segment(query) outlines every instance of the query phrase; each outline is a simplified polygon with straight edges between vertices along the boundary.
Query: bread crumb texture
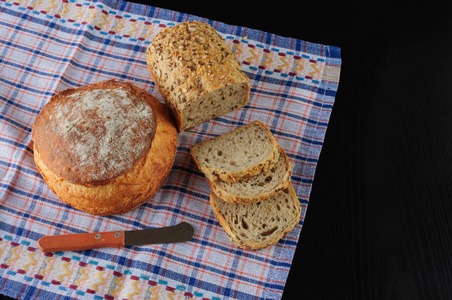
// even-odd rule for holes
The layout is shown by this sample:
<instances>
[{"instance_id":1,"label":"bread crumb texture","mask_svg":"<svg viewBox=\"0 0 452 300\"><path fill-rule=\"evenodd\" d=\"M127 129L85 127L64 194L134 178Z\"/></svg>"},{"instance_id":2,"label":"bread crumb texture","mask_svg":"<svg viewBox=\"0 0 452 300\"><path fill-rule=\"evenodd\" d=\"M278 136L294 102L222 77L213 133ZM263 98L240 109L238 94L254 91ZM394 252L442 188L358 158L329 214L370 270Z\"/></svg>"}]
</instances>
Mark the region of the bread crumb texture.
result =
<instances>
[{"instance_id":1,"label":"bread crumb texture","mask_svg":"<svg viewBox=\"0 0 452 300\"><path fill-rule=\"evenodd\" d=\"M290 182L290 178L292 173L292 165L289 160L283 149L279 148L279 159L272 167L267 170L236 182L226 182L221 180L209 181L209 184L213 192L220 198L226 202L233 203L251 203L257 201L261 201L287 187Z\"/></svg>"},{"instance_id":2,"label":"bread crumb texture","mask_svg":"<svg viewBox=\"0 0 452 300\"><path fill-rule=\"evenodd\" d=\"M186 131L201 123L245 106L249 100L249 94L250 88L249 79L243 71L231 50L221 36L209 24L195 21L193 22L184 22L172 27L168 27L159 32L151 42L146 53L148 68L156 85L172 112L178 125L179 131Z\"/></svg>"},{"instance_id":3,"label":"bread crumb texture","mask_svg":"<svg viewBox=\"0 0 452 300\"><path fill-rule=\"evenodd\" d=\"M256 250L268 247L276 243L298 224L301 213L301 206L290 179L293 167L283 148L277 143L269 129L261 121L254 121L246 125L237 128L225 134L197 144L191 147L191 154L199 169L204 173L211 188L210 203L213 211L232 243L242 248Z\"/></svg>"},{"instance_id":4,"label":"bread crumb texture","mask_svg":"<svg viewBox=\"0 0 452 300\"><path fill-rule=\"evenodd\" d=\"M191 154L199 168L206 176L209 180L213 181L220 180L228 182L234 182L265 171L274 166L278 160L280 152L278 144L269 129L261 121L254 121L250 123L233 130L225 134L197 144L191 147Z\"/></svg>"},{"instance_id":5,"label":"bread crumb texture","mask_svg":"<svg viewBox=\"0 0 452 300\"><path fill-rule=\"evenodd\" d=\"M219 198L213 193L210 194L210 200L212 208L220 223L224 229L232 243L241 248L256 250L266 248L278 242L284 235L288 233L298 224L301 213L301 209L299 201L291 183L289 186L264 201L255 202L250 204L233 204L225 202Z\"/></svg>"}]
</instances>

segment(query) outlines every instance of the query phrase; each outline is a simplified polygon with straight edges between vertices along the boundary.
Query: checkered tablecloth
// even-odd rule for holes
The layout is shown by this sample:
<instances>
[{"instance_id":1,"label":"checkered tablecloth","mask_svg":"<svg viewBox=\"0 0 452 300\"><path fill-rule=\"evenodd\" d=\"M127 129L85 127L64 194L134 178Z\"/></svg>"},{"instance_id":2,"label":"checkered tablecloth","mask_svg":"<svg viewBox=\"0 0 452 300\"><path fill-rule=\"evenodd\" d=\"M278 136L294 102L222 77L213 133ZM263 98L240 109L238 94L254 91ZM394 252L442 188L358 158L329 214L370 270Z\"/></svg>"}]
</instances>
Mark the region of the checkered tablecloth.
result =
<instances>
[{"instance_id":1,"label":"checkered tablecloth","mask_svg":"<svg viewBox=\"0 0 452 300\"><path fill-rule=\"evenodd\" d=\"M163 9L124 2L68 0L59 1L23 0L0 0L0 288L0 294L23 299L223 299L277 299L281 298L294 253L297 246L321 149L338 86L341 63L340 48L311 43ZM251 81L251 100L245 108L207 122L188 132L179 134L176 158L170 174L157 196L138 208L125 214L103 217L89 215L63 204L48 187L38 173L33 160L31 129L34 119L53 94L59 91L107 79L129 81L162 100L147 70L145 52L148 44L161 29L187 20L198 20L210 23L222 35L234 52ZM292 181L302 207L302 216L296 228L275 245L261 251L246 251L233 246L213 214L209 204L209 188L202 173L197 170L189 154L190 145L224 133L254 120L259 120L268 125L294 166ZM149 228L173 225L182 221L190 222L195 228L195 237L186 243L103 249L75 252L41 253L37 248L37 240L46 235Z\"/></svg>"}]
</instances>

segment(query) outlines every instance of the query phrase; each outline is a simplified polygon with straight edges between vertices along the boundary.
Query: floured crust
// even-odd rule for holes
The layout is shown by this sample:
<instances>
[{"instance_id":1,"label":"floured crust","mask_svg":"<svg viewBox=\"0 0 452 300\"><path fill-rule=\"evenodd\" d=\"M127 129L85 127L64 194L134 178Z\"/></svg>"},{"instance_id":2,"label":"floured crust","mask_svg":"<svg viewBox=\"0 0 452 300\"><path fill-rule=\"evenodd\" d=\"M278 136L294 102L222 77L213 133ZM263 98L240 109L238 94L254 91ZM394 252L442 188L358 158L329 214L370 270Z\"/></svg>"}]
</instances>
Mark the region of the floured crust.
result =
<instances>
[{"instance_id":1,"label":"floured crust","mask_svg":"<svg viewBox=\"0 0 452 300\"><path fill-rule=\"evenodd\" d=\"M34 146L34 159L40 173L48 185L61 200L72 207L91 214L102 215L122 214L144 203L158 192L166 179L172 167L175 157L177 142L177 131L170 114L166 107L145 91L139 90L142 94L143 99L152 107L156 120L155 134L149 151L128 171L101 184L89 185L73 183L52 171L44 162L38 149Z\"/></svg>"},{"instance_id":2,"label":"floured crust","mask_svg":"<svg viewBox=\"0 0 452 300\"><path fill-rule=\"evenodd\" d=\"M96 83L73 89L68 89L53 96L37 116L32 128L32 134L36 149L38 150L44 163L55 173L74 183L88 185L94 185L101 184L126 172L148 153L155 133L155 117L152 109L143 98L143 92L129 83L110 80Z\"/></svg>"}]
</instances>

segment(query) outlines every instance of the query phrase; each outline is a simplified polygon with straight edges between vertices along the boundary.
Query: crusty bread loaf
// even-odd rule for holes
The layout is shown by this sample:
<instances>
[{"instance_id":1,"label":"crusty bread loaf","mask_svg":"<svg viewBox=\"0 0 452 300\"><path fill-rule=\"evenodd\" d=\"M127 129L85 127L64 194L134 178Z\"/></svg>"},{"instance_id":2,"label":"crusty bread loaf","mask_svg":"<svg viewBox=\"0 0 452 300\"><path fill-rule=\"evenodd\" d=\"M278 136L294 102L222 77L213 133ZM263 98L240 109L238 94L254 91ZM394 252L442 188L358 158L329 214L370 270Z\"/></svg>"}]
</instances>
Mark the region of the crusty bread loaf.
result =
<instances>
[{"instance_id":1,"label":"crusty bread loaf","mask_svg":"<svg viewBox=\"0 0 452 300\"><path fill-rule=\"evenodd\" d=\"M186 131L206 121L245 106L249 100L249 94L250 88L249 79L242 70L234 55L220 35L208 23L196 22L184 22L172 27L167 27L157 34L150 44L146 52L148 69L160 93L173 114L179 131Z\"/></svg>"},{"instance_id":2,"label":"crusty bread loaf","mask_svg":"<svg viewBox=\"0 0 452 300\"><path fill-rule=\"evenodd\" d=\"M216 195L216 196L229 203L241 203L245 204L263 200L268 198L274 194L285 188L289 185L292 172L292 165L281 146L279 149L279 158L276 164L268 170L238 181L232 183L219 180L212 181L208 180L211 189Z\"/></svg>"},{"instance_id":3,"label":"crusty bread loaf","mask_svg":"<svg viewBox=\"0 0 452 300\"><path fill-rule=\"evenodd\" d=\"M248 204L232 204L225 202L219 198L213 193L210 194L210 202L214 213L232 242L239 247L248 249L257 250L265 248L278 242L282 237L293 229L298 224L301 213L301 209L299 201L291 184L286 188L265 200Z\"/></svg>"},{"instance_id":4,"label":"crusty bread loaf","mask_svg":"<svg viewBox=\"0 0 452 300\"><path fill-rule=\"evenodd\" d=\"M159 191L171 168L174 160L177 142L177 130L166 107L148 93L128 83L113 81L104 81L75 89L70 89L56 94L44 107L35 120L32 130L34 145L34 157L37 167L47 184L63 202L85 212L98 215L107 215L123 213L145 202Z\"/></svg>"},{"instance_id":5,"label":"crusty bread loaf","mask_svg":"<svg viewBox=\"0 0 452 300\"><path fill-rule=\"evenodd\" d=\"M32 134L36 148L40 153L42 159L47 166L56 173L74 183L90 185L116 177L129 169L148 152L155 134L155 116L151 107L142 99L140 94L130 84L113 81L105 81L95 84L89 85L75 89L68 89L53 96L40 112L33 125Z\"/></svg>"},{"instance_id":6,"label":"crusty bread loaf","mask_svg":"<svg viewBox=\"0 0 452 300\"><path fill-rule=\"evenodd\" d=\"M274 166L279 157L279 146L269 129L261 121L253 121L253 122L235 129L225 134L203 142L193 145L190 150L192 156L198 167L205 175L209 180L214 181L220 179L227 182L234 182L265 171Z\"/></svg>"}]
</instances>

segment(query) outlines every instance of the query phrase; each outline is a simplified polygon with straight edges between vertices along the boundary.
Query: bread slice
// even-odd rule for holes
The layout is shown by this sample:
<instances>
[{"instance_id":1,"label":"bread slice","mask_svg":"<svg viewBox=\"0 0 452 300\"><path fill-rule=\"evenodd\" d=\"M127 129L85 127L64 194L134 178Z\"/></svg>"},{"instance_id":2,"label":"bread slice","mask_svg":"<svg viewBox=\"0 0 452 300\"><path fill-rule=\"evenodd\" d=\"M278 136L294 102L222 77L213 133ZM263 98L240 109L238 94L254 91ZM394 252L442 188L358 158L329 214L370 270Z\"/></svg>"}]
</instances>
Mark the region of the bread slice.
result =
<instances>
[{"instance_id":1,"label":"bread slice","mask_svg":"<svg viewBox=\"0 0 452 300\"><path fill-rule=\"evenodd\" d=\"M198 167L205 175L209 180L214 181L220 179L227 182L235 182L239 180L265 171L274 166L279 157L279 146L269 129L261 121L254 121L225 134L192 146L190 150L192 156Z\"/></svg>"},{"instance_id":2,"label":"bread slice","mask_svg":"<svg viewBox=\"0 0 452 300\"><path fill-rule=\"evenodd\" d=\"M292 170L292 165L283 149L279 146L279 158L276 164L268 170L239 181L231 183L220 180L212 181L208 180L210 186L212 190L216 195L218 197L229 203L241 203L245 204L263 200L269 197L287 187L290 181Z\"/></svg>"},{"instance_id":3,"label":"bread slice","mask_svg":"<svg viewBox=\"0 0 452 300\"><path fill-rule=\"evenodd\" d=\"M201 123L216 117L244 107L249 101L250 87L249 79L242 69L234 54L226 43L213 27L206 23L195 21L191 22L185 22L161 30L150 43L146 53L146 58L149 71L160 93L173 114L179 131L187 131Z\"/></svg>"},{"instance_id":4,"label":"bread slice","mask_svg":"<svg viewBox=\"0 0 452 300\"><path fill-rule=\"evenodd\" d=\"M241 248L256 250L262 249L270 246L278 242L284 235L288 233L298 224L301 213L301 209L299 201L291 183L287 187L264 201L256 202L247 205L243 204L232 204L224 202L213 193L210 194L210 201L212 209L228 236L231 242Z\"/></svg>"}]
</instances>

